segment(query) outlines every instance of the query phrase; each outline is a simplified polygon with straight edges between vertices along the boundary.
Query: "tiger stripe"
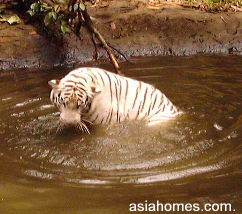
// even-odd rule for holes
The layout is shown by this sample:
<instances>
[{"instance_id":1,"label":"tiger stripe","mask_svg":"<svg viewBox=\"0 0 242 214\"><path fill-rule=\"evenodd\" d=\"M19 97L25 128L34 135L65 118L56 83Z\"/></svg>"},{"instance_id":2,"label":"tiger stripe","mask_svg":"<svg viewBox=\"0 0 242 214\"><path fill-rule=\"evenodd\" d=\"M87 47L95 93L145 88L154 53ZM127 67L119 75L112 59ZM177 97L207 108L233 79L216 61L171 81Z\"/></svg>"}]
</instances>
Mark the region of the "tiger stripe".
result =
<instances>
[{"instance_id":1,"label":"tiger stripe","mask_svg":"<svg viewBox=\"0 0 242 214\"><path fill-rule=\"evenodd\" d=\"M102 69L94 68L80 68L72 71L59 81L51 80L52 89L50 97L51 101L62 111L70 111L69 107L69 103L76 102L76 105L72 105L72 108L77 107L73 111L79 112L80 121L82 119L95 124L109 124L118 123L127 120L139 120L143 119L147 121L151 124L164 120L164 118L172 118L178 115L179 113L177 109L167 97L159 90L153 86L143 82L108 72ZM60 89L56 90L57 86ZM60 115L65 115L64 113Z\"/></svg>"}]
</instances>

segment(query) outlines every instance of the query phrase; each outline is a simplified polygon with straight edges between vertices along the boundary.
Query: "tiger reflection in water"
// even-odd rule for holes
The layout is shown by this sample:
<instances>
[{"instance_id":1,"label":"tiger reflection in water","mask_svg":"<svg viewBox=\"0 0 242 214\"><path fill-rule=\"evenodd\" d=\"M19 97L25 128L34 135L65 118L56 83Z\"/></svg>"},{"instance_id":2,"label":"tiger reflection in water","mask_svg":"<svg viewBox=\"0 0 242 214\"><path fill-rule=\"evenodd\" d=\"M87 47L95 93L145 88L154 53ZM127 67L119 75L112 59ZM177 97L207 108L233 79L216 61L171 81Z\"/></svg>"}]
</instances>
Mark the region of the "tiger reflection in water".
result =
<instances>
[{"instance_id":1,"label":"tiger reflection in water","mask_svg":"<svg viewBox=\"0 0 242 214\"><path fill-rule=\"evenodd\" d=\"M102 69L84 67L72 71L60 80L52 80L48 82L52 89L50 96L51 101L60 109L60 121L61 127L67 124L71 124L77 126L83 131L89 133L89 131L85 123L86 122L93 124L110 124L119 123L125 121L142 120L146 121L149 126L158 124L165 120L176 117L179 113L177 109L171 102L162 92L151 85L143 82L115 74Z\"/></svg>"}]
</instances>

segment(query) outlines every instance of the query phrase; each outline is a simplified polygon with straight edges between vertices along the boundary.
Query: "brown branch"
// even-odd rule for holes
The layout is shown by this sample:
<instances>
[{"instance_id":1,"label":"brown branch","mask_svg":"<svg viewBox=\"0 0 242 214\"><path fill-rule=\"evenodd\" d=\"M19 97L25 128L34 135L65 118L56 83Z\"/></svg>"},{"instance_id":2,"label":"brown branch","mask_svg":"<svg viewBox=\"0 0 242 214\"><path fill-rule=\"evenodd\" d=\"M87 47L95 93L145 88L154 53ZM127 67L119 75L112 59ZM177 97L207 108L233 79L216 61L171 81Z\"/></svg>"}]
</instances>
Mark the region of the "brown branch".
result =
<instances>
[{"instance_id":1,"label":"brown branch","mask_svg":"<svg viewBox=\"0 0 242 214\"><path fill-rule=\"evenodd\" d=\"M87 11L86 7L86 5L84 10L78 9L78 23L76 24L76 28L71 32L74 32L76 36L80 39L80 34L79 36L80 28L83 22L87 25L86 26L91 33L95 35L95 36L101 43L103 47L106 51L107 52L110 59L114 66L115 70L118 74L122 74L121 70L120 72L120 67L116 58L114 54L113 55L113 50L116 50L120 55L120 52L115 49L107 43L103 36L101 34L96 28L93 23ZM70 0L68 4L68 10L71 5L73 7L75 3L81 4L79 3L81 3L85 5L82 0ZM51 6L52 6L56 5L50 0L41 0L41 2L45 3ZM92 35L92 41L96 42L93 37ZM95 51L97 51L96 44L94 44L95 46ZM126 59L126 58L122 53L121 55ZM66 13L66 15L69 15L69 13ZM73 28L69 25L71 28L71 29Z\"/></svg>"},{"instance_id":2,"label":"brown branch","mask_svg":"<svg viewBox=\"0 0 242 214\"><path fill-rule=\"evenodd\" d=\"M97 44L95 40L95 36L96 35L92 34L92 41L94 45L95 50L93 56L95 59L96 61L98 58L98 51Z\"/></svg>"},{"instance_id":3,"label":"brown branch","mask_svg":"<svg viewBox=\"0 0 242 214\"><path fill-rule=\"evenodd\" d=\"M85 23L90 32L94 34L97 38L100 41L107 52L109 56L109 57L113 64L115 69L118 74L122 74L121 70L120 72L120 67L116 58L112 51L112 47L108 45L104 38L101 34L96 28L93 23L86 9L85 7L85 9L80 11L83 15Z\"/></svg>"},{"instance_id":4,"label":"brown branch","mask_svg":"<svg viewBox=\"0 0 242 214\"><path fill-rule=\"evenodd\" d=\"M120 55L128 62L130 62L127 58L121 51L114 47L109 44L108 45Z\"/></svg>"},{"instance_id":5,"label":"brown branch","mask_svg":"<svg viewBox=\"0 0 242 214\"><path fill-rule=\"evenodd\" d=\"M110 59L112 62L114 66L116 71L118 74L122 74L120 70L120 67L118 63L116 58L112 52L112 49L107 43L103 37L96 28L92 26L93 27L93 31L94 33L100 41L104 47L108 54Z\"/></svg>"}]
</instances>

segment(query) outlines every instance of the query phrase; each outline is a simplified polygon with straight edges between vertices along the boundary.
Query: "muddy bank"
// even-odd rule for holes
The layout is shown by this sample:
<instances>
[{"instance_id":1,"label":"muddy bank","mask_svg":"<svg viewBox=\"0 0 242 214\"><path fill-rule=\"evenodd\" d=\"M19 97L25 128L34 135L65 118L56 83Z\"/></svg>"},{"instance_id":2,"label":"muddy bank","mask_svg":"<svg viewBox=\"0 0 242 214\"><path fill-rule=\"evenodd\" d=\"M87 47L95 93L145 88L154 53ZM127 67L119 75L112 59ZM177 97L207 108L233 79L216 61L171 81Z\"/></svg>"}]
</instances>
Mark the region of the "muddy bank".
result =
<instances>
[{"instance_id":1,"label":"muddy bank","mask_svg":"<svg viewBox=\"0 0 242 214\"><path fill-rule=\"evenodd\" d=\"M190 55L201 53L214 53L241 54L242 48L242 29L241 25L242 19L242 13L238 12L220 13L214 14L188 8L184 8L178 5L166 3L155 8L150 8L142 2L138 1L134 1L127 3L127 1L110 1L109 5L105 4L94 7L89 7L89 12L95 19L97 27L109 43L116 48L129 57L134 56L175 55L175 56ZM63 44L47 38L45 35L39 34L36 28L28 24L24 24L24 19L21 24L12 26L5 23L0 23L0 70L8 70L16 68L26 68L49 67L68 64L85 63L93 60L94 47L91 42L90 37L84 28L82 30L82 41L80 41L73 35L64 35ZM107 58L105 52L99 47L99 58Z\"/></svg>"}]
</instances>

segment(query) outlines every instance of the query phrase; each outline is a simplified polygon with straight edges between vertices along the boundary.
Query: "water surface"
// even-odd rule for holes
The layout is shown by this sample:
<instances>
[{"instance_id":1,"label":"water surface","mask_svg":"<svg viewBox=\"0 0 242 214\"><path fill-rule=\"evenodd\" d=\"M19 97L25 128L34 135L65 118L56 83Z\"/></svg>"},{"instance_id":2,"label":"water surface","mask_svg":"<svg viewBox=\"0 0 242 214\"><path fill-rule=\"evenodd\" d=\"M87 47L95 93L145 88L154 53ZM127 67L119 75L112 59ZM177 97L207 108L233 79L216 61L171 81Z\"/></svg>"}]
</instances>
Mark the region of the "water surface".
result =
<instances>
[{"instance_id":1,"label":"water surface","mask_svg":"<svg viewBox=\"0 0 242 214\"><path fill-rule=\"evenodd\" d=\"M128 213L129 203L160 200L162 202L197 202L201 204L208 202L230 202L238 214L241 210L240 202L241 194L241 176L242 84L242 61L240 56L201 56L197 57L167 57L134 59L131 63L123 63L123 70L126 75L153 84L169 97L171 101L185 113L176 120L167 122L156 128L148 128L140 122L126 123L110 126L96 126L91 128L91 135L86 134L72 128L67 129L60 133L56 133L58 118L58 111L49 101L50 88L47 84L48 80L63 77L69 70L56 69L51 71L46 70L37 72L20 71L0 74L0 211L5 214L12 213L108 213ZM112 69L103 65L102 67Z\"/></svg>"}]
</instances>

